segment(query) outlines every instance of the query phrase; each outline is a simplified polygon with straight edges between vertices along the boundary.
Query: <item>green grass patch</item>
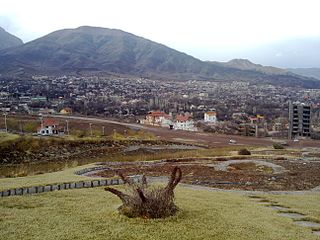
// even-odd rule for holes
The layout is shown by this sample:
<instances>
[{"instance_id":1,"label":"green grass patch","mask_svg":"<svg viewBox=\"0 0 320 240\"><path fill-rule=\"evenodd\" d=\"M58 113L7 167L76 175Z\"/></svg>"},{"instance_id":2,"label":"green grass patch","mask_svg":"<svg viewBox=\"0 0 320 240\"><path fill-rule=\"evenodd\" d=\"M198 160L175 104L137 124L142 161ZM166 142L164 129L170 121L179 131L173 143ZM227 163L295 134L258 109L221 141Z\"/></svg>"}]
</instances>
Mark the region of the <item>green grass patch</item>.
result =
<instances>
[{"instance_id":1,"label":"green grass patch","mask_svg":"<svg viewBox=\"0 0 320 240\"><path fill-rule=\"evenodd\" d=\"M290 219L278 217L275 212L255 204L248 198L237 193L210 192L203 190L195 190L178 187L176 191L176 203L181 209L176 216L165 219L150 220L142 219L132 219L119 215L116 209L121 203L117 197L104 191L102 188L69 190L46 193L28 196L11 197L0 199L0 231L1 239L91 239L99 240L104 239L177 239L181 240L188 239L250 240L254 239L273 240L284 239L297 240L305 239L312 240L318 238L312 234L310 230L294 225Z\"/></svg>"},{"instance_id":2,"label":"green grass patch","mask_svg":"<svg viewBox=\"0 0 320 240\"><path fill-rule=\"evenodd\" d=\"M2 142L14 140L20 138L20 135L16 134L6 133L0 133L0 143Z\"/></svg>"}]
</instances>

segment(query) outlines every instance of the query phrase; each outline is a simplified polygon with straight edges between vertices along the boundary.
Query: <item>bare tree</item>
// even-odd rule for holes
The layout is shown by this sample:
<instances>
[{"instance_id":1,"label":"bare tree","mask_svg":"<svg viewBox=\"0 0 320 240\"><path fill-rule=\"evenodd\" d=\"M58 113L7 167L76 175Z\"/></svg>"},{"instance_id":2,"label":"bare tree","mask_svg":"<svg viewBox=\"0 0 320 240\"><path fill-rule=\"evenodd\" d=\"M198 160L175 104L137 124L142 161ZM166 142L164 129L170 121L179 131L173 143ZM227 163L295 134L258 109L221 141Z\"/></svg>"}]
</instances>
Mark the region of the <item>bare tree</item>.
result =
<instances>
[{"instance_id":1,"label":"bare tree","mask_svg":"<svg viewBox=\"0 0 320 240\"><path fill-rule=\"evenodd\" d=\"M168 184L164 187L152 187L148 186L147 181L144 175L142 179L142 183L136 184L121 173L117 173L121 177L125 184L128 184L131 188L131 193L125 193L113 188L108 187L104 189L114 194L120 198L123 204L119 208L119 212L129 217L156 218L163 218L174 215L177 212L178 208L174 203L174 190L180 181L182 176L182 172L179 167L175 167L172 172Z\"/></svg>"}]
</instances>

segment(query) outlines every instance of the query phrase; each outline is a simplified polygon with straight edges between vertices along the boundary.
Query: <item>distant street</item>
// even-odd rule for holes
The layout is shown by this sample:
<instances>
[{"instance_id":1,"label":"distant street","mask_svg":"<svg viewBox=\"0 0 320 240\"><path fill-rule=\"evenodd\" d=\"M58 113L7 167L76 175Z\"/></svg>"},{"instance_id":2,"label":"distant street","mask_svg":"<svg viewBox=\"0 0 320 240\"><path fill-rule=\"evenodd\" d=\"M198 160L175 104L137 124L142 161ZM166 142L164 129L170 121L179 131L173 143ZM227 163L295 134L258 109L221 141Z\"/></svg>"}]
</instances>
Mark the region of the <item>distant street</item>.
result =
<instances>
[{"instance_id":1,"label":"distant street","mask_svg":"<svg viewBox=\"0 0 320 240\"><path fill-rule=\"evenodd\" d=\"M125 126L130 128L138 130L139 129L148 131L156 135L159 139L182 142L193 144L198 144L205 145L209 147L220 147L233 145L236 146L271 146L275 142L270 138L260 138L243 136L235 135L229 135L209 133L199 132L194 132L178 130L170 130L166 128L157 127L138 124L121 122L117 121L100 118L92 117L73 116L57 115L50 115L50 117L66 119L70 119L88 121L100 123L104 123L115 124ZM300 142L296 142L290 141L288 143L291 147L295 147L299 148L304 147L320 147L320 141L308 140L301 140ZM236 143L231 144L230 141L231 139L236 141ZM283 138L282 142L286 142L288 141ZM281 142L278 138L278 142Z\"/></svg>"}]
</instances>

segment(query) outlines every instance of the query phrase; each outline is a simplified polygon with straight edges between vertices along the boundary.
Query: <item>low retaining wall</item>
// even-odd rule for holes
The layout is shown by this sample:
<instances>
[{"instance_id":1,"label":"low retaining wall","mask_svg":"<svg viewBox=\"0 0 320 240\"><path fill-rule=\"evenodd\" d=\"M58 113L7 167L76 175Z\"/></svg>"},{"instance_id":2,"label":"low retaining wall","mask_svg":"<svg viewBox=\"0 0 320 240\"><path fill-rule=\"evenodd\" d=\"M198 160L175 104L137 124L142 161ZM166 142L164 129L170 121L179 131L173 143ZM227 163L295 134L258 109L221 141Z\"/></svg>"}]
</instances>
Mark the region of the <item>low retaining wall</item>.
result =
<instances>
[{"instance_id":1,"label":"low retaining wall","mask_svg":"<svg viewBox=\"0 0 320 240\"><path fill-rule=\"evenodd\" d=\"M1 191L0 192L0 197L4 197L22 195L41 193L46 192L63 190L72 189L89 188L105 186L112 185L116 185L123 184L123 180L121 179L103 179L101 180L83 181L67 183L54 184L50 185L40 186L34 186L30 187L18 188ZM134 176L133 178L132 176L133 182L137 183L141 182L141 176Z\"/></svg>"},{"instance_id":2,"label":"low retaining wall","mask_svg":"<svg viewBox=\"0 0 320 240\"><path fill-rule=\"evenodd\" d=\"M77 175L83 175L87 173L96 171L105 170L111 170L111 168L109 167L101 166L97 166L99 167L94 167L82 169L78 171L74 172Z\"/></svg>"}]
</instances>

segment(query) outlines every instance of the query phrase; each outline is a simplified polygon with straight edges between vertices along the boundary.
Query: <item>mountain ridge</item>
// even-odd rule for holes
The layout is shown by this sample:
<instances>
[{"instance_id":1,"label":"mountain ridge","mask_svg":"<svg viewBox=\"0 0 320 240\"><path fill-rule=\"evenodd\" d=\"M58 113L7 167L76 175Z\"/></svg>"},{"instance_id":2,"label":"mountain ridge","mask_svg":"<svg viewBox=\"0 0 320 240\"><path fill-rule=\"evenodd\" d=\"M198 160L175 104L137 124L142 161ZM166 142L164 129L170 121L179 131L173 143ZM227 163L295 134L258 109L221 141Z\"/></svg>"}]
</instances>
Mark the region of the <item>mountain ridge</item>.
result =
<instances>
[{"instance_id":1,"label":"mountain ridge","mask_svg":"<svg viewBox=\"0 0 320 240\"><path fill-rule=\"evenodd\" d=\"M290 72L285 69L275 67L271 66L264 66L260 64L256 64L247 59L242 59L238 58L240 59L233 59L227 62L218 62L216 61L212 63L223 65L221 66L225 66L235 68L242 70L251 70L258 71L264 73L273 75L274 74L288 74L288 72Z\"/></svg>"},{"instance_id":2,"label":"mountain ridge","mask_svg":"<svg viewBox=\"0 0 320 240\"><path fill-rule=\"evenodd\" d=\"M320 68L288 68L287 70L293 73L304 76L309 77L310 77L320 80Z\"/></svg>"},{"instance_id":3,"label":"mountain ridge","mask_svg":"<svg viewBox=\"0 0 320 240\"><path fill-rule=\"evenodd\" d=\"M15 73L17 69L21 72L82 72L86 71L99 72L106 72L142 76L155 76L170 79L182 79L228 80L245 80L255 83L261 83L283 85L296 85L310 88L315 87L320 87L317 82L312 79L292 74L282 73L271 74L265 71L261 71L264 67L250 62L246 69L235 66L235 62L224 64L216 62L204 62L185 53L180 52L166 46L121 30L86 26L82 26L74 29L62 29L17 47L3 50L0 51L0 72L4 73L8 72ZM249 67L250 63L253 67Z\"/></svg>"}]
</instances>

